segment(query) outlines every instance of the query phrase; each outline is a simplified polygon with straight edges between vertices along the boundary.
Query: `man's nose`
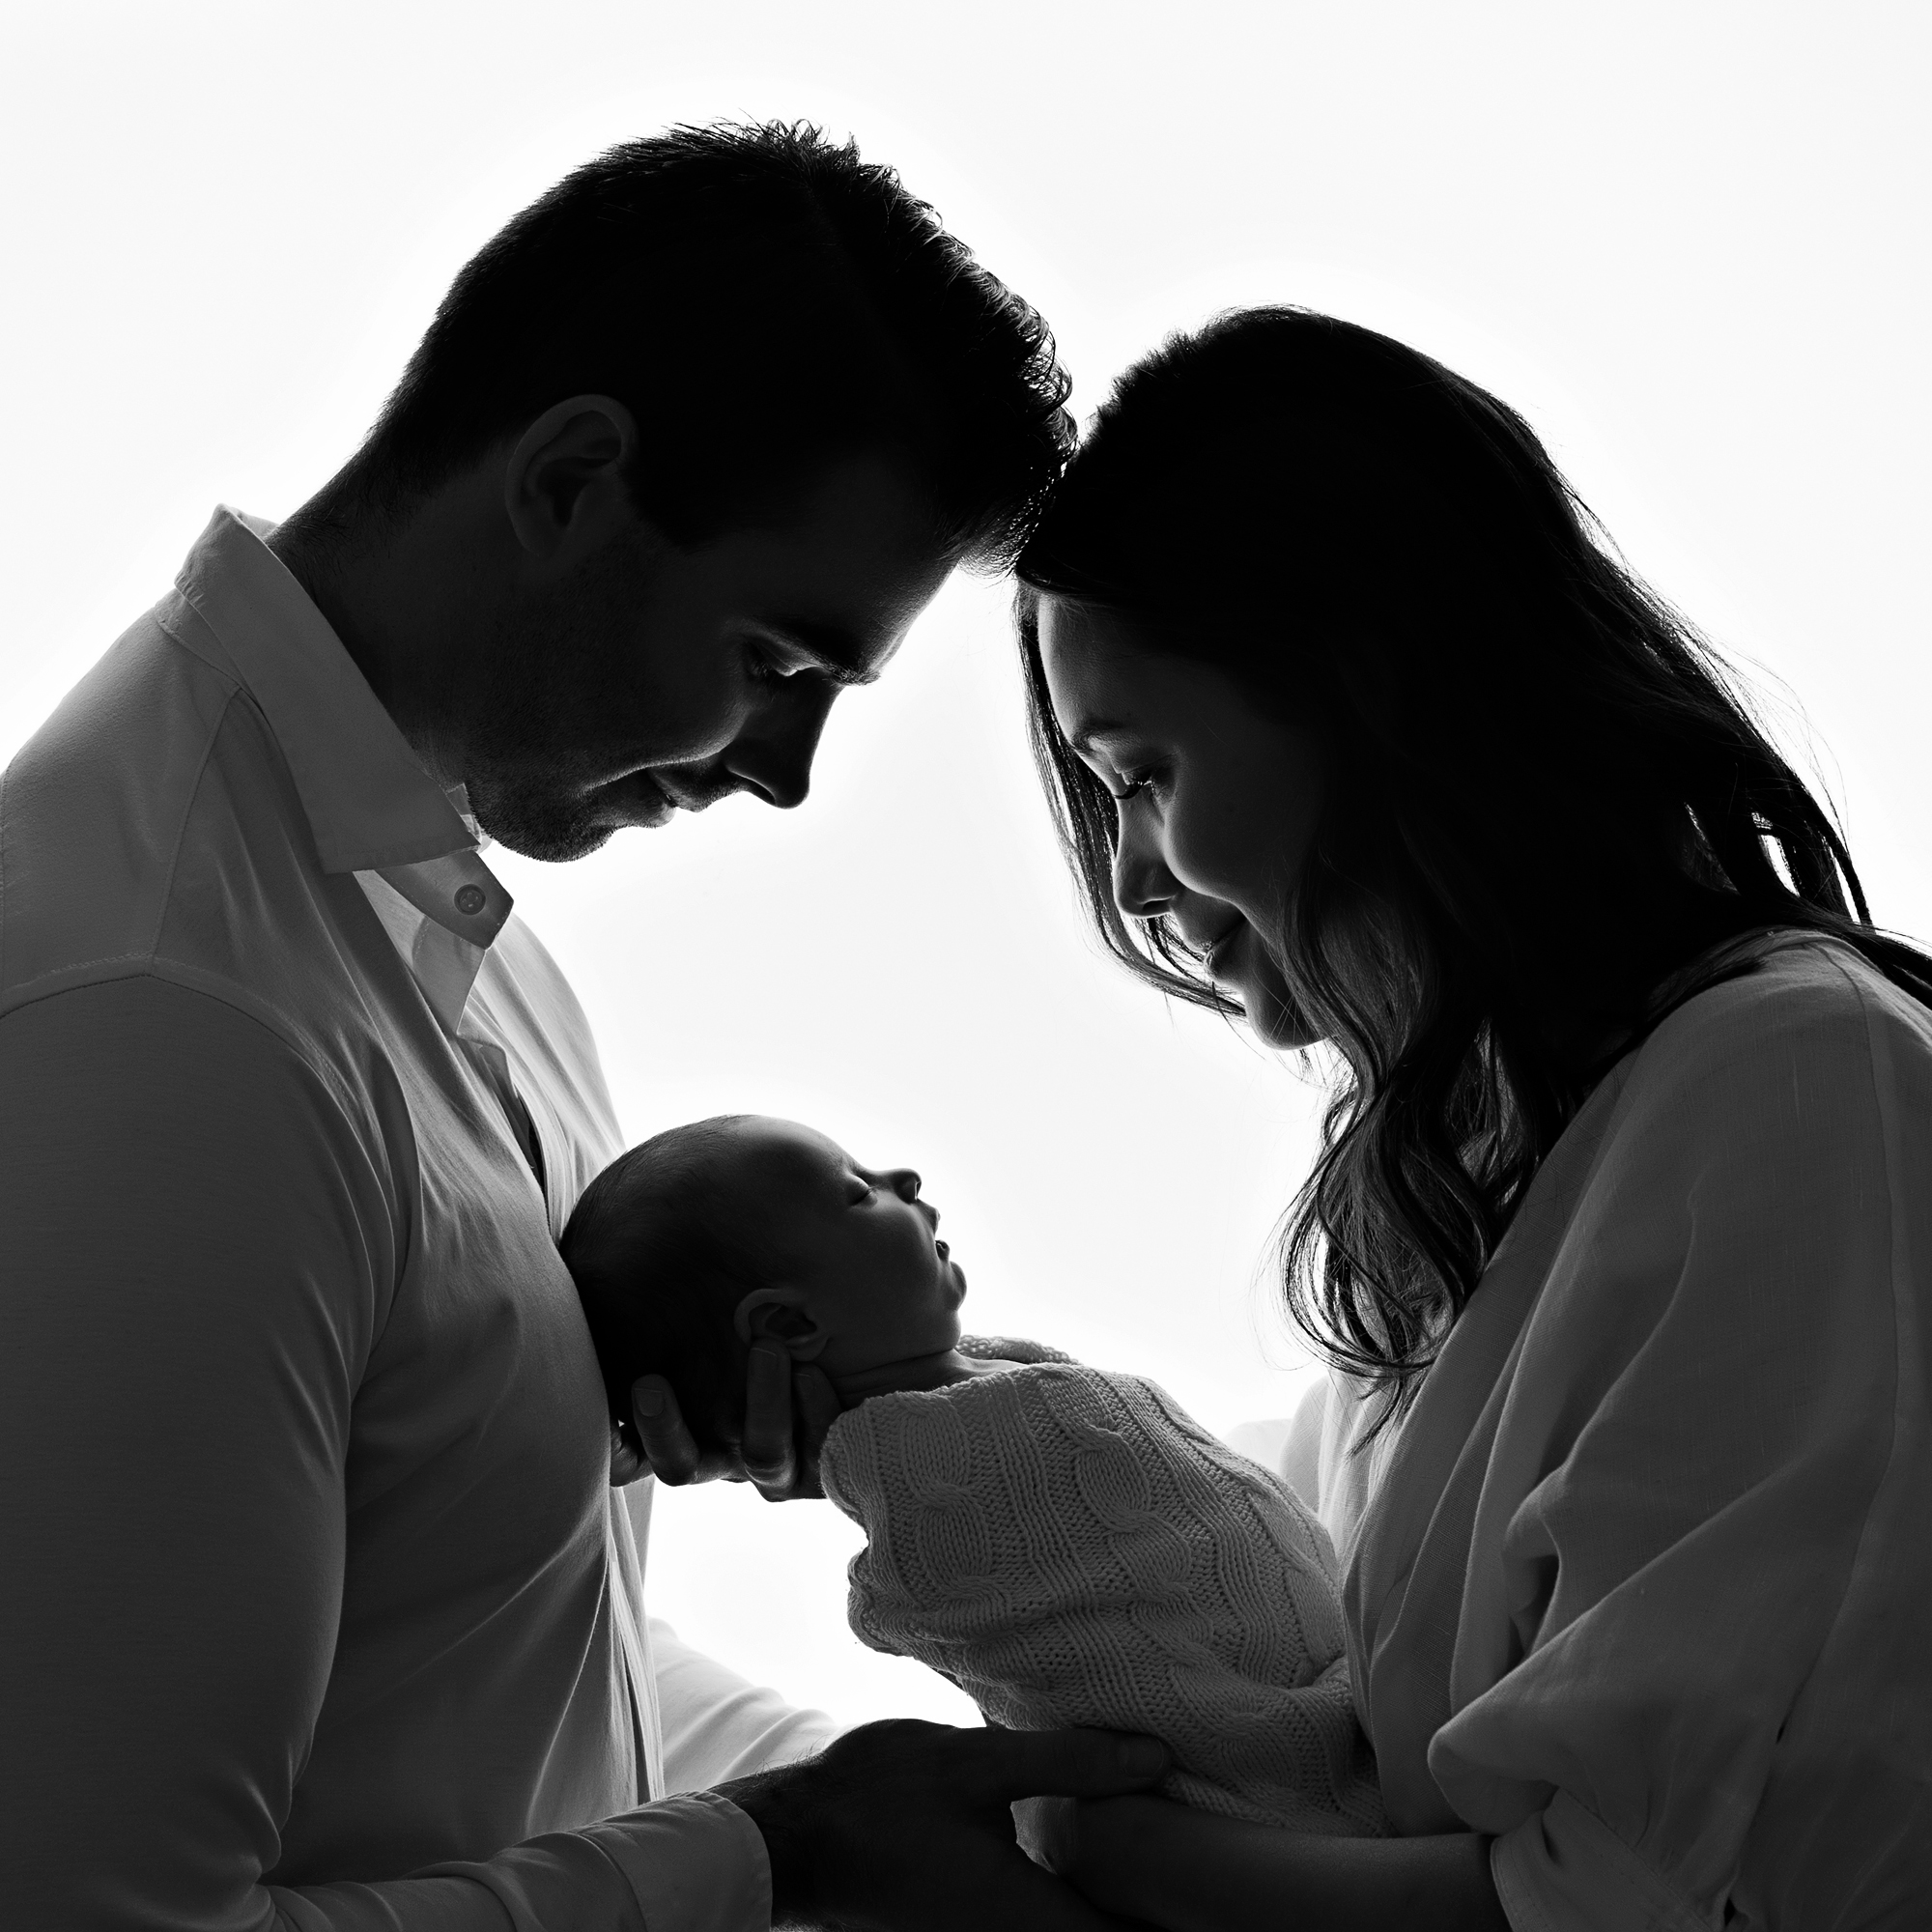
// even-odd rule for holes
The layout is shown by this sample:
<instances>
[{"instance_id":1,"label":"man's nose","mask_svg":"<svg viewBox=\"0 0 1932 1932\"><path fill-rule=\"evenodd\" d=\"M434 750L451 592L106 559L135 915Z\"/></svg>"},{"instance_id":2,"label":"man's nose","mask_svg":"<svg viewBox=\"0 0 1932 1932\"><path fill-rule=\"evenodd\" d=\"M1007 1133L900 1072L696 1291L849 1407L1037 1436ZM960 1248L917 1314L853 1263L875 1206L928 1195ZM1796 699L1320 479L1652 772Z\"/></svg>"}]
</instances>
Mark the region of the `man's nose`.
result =
<instances>
[{"instance_id":1,"label":"man's nose","mask_svg":"<svg viewBox=\"0 0 1932 1932\"><path fill-rule=\"evenodd\" d=\"M809 795L812 761L835 693L787 689L776 702L760 711L726 749L722 762L745 789L753 790L777 809L793 809ZM808 680L795 680L802 688Z\"/></svg>"},{"instance_id":2,"label":"man's nose","mask_svg":"<svg viewBox=\"0 0 1932 1932\"><path fill-rule=\"evenodd\" d=\"M1118 907L1127 919L1153 919L1170 910L1179 889L1155 841L1136 822L1137 814L1123 812L1117 831L1113 867L1113 890Z\"/></svg>"}]
</instances>

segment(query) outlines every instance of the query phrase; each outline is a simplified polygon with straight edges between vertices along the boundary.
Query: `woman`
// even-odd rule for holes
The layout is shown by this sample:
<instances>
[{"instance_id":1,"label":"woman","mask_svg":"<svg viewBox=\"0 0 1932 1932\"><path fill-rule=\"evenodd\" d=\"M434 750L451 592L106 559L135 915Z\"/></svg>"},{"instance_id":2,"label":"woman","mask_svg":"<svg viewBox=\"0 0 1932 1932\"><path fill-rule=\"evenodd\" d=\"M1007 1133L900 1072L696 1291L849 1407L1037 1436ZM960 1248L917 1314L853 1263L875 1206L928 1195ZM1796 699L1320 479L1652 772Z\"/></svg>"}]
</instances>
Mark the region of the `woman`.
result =
<instances>
[{"instance_id":1,"label":"woman","mask_svg":"<svg viewBox=\"0 0 1932 1932\"><path fill-rule=\"evenodd\" d=\"M1477 387L1388 339L1320 316L1275 308L1235 315L1168 345L1119 383L1021 559L1020 623L1036 746L1066 850L1106 944L1152 986L1235 1014L1278 1048L1324 1043L1335 1077L1321 1156L1286 1225L1282 1282L1295 1318L1345 1374L1323 1458L1322 1508L1343 1555L1354 1687L1399 1841L1306 1840L1138 1797L1060 1809L1045 1832L1051 1861L1103 1908L1185 1932L1265 1925L1871 1926L1920 1923L1932 1891L1932 1674L1922 1632L1932 1592L1932 960L1873 929L1844 840L1690 629L1621 566L1525 423Z\"/></svg>"}]
</instances>

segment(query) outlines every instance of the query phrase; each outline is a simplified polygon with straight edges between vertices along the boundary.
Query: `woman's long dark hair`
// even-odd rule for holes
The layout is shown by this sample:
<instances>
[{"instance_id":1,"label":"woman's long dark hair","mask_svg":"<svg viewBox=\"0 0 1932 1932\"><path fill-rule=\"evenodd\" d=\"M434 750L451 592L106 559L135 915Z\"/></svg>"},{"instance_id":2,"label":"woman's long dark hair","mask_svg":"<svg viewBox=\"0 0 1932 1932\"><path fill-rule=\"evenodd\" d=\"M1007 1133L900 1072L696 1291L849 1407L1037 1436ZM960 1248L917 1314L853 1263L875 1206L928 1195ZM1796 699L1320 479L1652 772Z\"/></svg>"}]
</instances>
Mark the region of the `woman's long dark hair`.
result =
<instances>
[{"instance_id":1,"label":"woman's long dark hair","mask_svg":"<svg viewBox=\"0 0 1932 1932\"><path fill-rule=\"evenodd\" d=\"M1296 1006L1343 1061L1316 1166L1286 1219L1281 1260L1290 1313L1331 1361L1376 1381L1399 1409L1471 1293L1539 1165L1600 1075L1684 996L1712 980L1684 971L1730 938L1779 926L1839 937L1918 999L1932 1005L1932 959L1875 930L1845 842L1832 817L1756 724L1723 667L1691 627L1626 568L1526 423L1499 401L1420 354L1364 328L1285 306L1234 313L1167 344L1123 375L1084 440L1019 562L1019 622L1035 750L1066 852L1103 942L1143 980L1179 998L1232 1012L1167 920L1127 921L1111 894L1116 807L1057 729L1041 665L1036 617L1041 592L1129 613L1164 651L1215 666L1281 717L1312 725L1325 751L1328 793L1314 849L1270 936Z\"/></svg>"}]
</instances>

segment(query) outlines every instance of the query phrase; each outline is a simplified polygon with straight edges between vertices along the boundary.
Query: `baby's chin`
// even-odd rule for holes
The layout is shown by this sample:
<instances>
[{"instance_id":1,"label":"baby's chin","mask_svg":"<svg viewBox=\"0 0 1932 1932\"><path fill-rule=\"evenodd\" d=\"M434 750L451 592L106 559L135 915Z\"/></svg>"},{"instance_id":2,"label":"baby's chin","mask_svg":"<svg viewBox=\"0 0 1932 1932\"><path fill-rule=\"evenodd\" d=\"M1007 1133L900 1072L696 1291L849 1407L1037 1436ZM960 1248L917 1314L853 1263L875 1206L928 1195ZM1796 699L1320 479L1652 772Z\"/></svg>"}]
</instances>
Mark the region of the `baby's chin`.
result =
<instances>
[{"instance_id":1,"label":"baby's chin","mask_svg":"<svg viewBox=\"0 0 1932 1932\"><path fill-rule=\"evenodd\" d=\"M868 1348L862 1346L842 1348L835 1341L818 1359L818 1365L834 1381L887 1371L902 1364L928 1360L957 1350L962 1327L956 1319L935 1326L930 1334L899 1338L891 1344Z\"/></svg>"}]
</instances>

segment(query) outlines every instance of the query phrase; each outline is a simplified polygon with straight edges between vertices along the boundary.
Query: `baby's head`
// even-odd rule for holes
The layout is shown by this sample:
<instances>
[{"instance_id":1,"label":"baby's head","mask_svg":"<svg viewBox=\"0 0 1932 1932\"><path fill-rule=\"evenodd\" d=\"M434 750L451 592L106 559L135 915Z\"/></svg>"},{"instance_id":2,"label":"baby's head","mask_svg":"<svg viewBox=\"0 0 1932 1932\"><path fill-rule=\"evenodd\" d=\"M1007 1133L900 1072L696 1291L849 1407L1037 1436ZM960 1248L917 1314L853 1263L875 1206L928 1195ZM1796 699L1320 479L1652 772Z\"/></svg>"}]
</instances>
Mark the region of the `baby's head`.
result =
<instances>
[{"instance_id":1,"label":"baby's head","mask_svg":"<svg viewBox=\"0 0 1932 1932\"><path fill-rule=\"evenodd\" d=\"M861 1166L828 1138L797 1123L752 1115L706 1120L662 1133L623 1154L592 1181L570 1219L560 1245L585 1309L615 1420L630 1435L630 1386L643 1373L665 1375L699 1445L735 1444L741 1432L747 1351L753 1340L772 1340L834 1378L946 1351L957 1344L965 1278L935 1233L939 1214L919 1199L920 1177L909 1169L873 1170Z\"/></svg>"}]
</instances>

